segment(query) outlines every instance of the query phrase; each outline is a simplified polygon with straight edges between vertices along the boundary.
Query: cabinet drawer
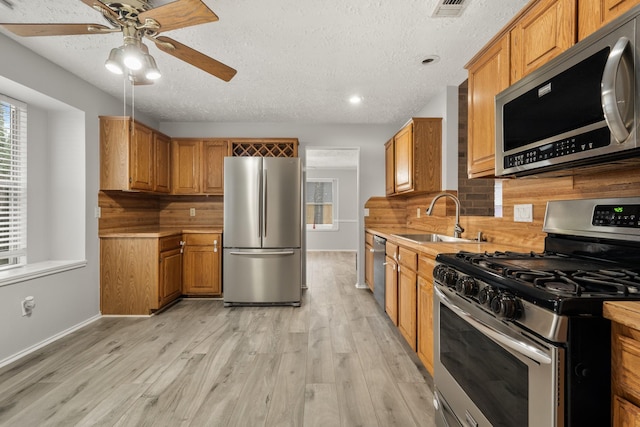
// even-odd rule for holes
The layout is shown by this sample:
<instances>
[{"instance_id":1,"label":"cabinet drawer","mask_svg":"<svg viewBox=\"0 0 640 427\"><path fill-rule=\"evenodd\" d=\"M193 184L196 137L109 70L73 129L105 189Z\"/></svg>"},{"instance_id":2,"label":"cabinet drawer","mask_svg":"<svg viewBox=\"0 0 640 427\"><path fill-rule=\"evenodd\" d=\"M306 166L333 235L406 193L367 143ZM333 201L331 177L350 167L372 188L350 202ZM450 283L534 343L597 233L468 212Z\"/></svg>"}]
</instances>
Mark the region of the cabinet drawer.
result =
<instances>
[{"instance_id":1,"label":"cabinet drawer","mask_svg":"<svg viewBox=\"0 0 640 427\"><path fill-rule=\"evenodd\" d=\"M422 256L418 256L418 274L422 277L426 279L431 282L433 282L433 270L435 266L435 260L433 259Z\"/></svg>"},{"instance_id":2,"label":"cabinet drawer","mask_svg":"<svg viewBox=\"0 0 640 427\"><path fill-rule=\"evenodd\" d=\"M370 245L373 246L373 235L369 233L366 233L365 236L365 243Z\"/></svg>"},{"instance_id":3,"label":"cabinet drawer","mask_svg":"<svg viewBox=\"0 0 640 427\"><path fill-rule=\"evenodd\" d=\"M386 256L390 257L397 261L398 251L398 246L390 242L387 242L385 248Z\"/></svg>"},{"instance_id":4,"label":"cabinet drawer","mask_svg":"<svg viewBox=\"0 0 640 427\"><path fill-rule=\"evenodd\" d=\"M184 235L184 240L186 245L212 246L212 245L216 244L221 247L220 235L216 233L198 233L196 234L190 233Z\"/></svg>"},{"instance_id":5,"label":"cabinet drawer","mask_svg":"<svg viewBox=\"0 0 640 427\"><path fill-rule=\"evenodd\" d=\"M180 245L181 239L182 237L179 235L174 236L164 237L159 240L159 248L160 252L161 252L172 249L178 248L182 245Z\"/></svg>"},{"instance_id":6,"label":"cabinet drawer","mask_svg":"<svg viewBox=\"0 0 640 427\"><path fill-rule=\"evenodd\" d=\"M417 271L417 254L414 252L404 248L400 246L399 251L399 263L404 266L414 271Z\"/></svg>"}]
</instances>

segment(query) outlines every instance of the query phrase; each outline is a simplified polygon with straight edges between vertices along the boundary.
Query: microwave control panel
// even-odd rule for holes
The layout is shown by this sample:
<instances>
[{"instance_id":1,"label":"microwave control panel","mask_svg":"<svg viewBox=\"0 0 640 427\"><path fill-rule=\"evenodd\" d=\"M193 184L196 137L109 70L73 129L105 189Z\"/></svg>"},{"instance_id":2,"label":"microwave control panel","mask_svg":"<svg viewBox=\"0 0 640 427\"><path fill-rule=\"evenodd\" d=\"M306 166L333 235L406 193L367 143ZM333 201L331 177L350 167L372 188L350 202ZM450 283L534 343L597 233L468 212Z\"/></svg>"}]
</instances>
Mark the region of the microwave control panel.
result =
<instances>
[{"instance_id":1,"label":"microwave control panel","mask_svg":"<svg viewBox=\"0 0 640 427\"><path fill-rule=\"evenodd\" d=\"M562 157L573 154L587 151L606 146L610 144L610 134L607 128L601 128L587 133L549 143L513 154L504 157L504 163L503 167L507 169Z\"/></svg>"},{"instance_id":2,"label":"microwave control panel","mask_svg":"<svg viewBox=\"0 0 640 427\"><path fill-rule=\"evenodd\" d=\"M640 228L640 205L596 205L592 218L592 225L599 226L626 227L629 228Z\"/></svg>"}]
</instances>

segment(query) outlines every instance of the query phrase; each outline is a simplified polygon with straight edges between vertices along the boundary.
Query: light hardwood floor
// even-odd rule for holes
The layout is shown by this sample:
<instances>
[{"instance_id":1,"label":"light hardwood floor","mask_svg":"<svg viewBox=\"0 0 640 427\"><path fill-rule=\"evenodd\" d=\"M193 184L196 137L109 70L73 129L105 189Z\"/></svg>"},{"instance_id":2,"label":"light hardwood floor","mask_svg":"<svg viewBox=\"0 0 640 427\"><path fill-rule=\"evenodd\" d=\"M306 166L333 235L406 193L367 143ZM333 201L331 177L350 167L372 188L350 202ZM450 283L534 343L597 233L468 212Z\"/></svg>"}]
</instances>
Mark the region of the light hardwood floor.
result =
<instances>
[{"instance_id":1,"label":"light hardwood floor","mask_svg":"<svg viewBox=\"0 0 640 427\"><path fill-rule=\"evenodd\" d=\"M311 252L308 256L309 289L304 291L302 307L246 307L224 308L218 300L183 300L160 314L149 318L103 318L0 370L0 426L210 426L433 426L432 383L428 374L376 303L371 292L355 288L355 254L343 252Z\"/></svg>"}]
</instances>

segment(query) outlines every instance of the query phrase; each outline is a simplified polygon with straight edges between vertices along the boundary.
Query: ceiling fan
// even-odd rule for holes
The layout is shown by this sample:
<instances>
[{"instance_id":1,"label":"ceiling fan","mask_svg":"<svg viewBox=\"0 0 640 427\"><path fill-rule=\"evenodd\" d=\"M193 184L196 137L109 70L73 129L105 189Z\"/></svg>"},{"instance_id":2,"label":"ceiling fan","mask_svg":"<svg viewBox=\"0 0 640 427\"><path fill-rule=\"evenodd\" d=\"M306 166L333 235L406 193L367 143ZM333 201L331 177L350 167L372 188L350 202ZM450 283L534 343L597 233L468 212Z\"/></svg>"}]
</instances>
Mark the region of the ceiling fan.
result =
<instances>
[{"instance_id":1,"label":"ceiling fan","mask_svg":"<svg viewBox=\"0 0 640 427\"><path fill-rule=\"evenodd\" d=\"M154 61L142 39L152 40L159 49L208 73L225 81L230 81L236 73L236 70L187 46L160 34L166 31L217 21L219 17L200 0L178 0L155 7L150 3L159 3L159 0L79 0L101 13L110 26L95 24L25 24L0 23L0 26L17 35L26 37L43 36L100 34L122 32L124 41L122 46L112 49L104 66L111 71L118 74L126 74L133 84L150 84L161 75Z\"/></svg>"}]
</instances>

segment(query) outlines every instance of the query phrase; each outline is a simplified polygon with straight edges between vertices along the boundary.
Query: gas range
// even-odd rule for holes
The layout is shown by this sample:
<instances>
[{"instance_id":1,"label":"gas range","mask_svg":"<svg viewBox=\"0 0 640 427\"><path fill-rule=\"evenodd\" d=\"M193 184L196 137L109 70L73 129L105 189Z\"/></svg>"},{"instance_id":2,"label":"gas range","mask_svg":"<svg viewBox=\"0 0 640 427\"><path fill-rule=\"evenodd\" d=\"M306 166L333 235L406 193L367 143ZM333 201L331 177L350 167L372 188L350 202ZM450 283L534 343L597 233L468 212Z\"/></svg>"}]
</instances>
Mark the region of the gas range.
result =
<instances>
[{"instance_id":1,"label":"gas range","mask_svg":"<svg viewBox=\"0 0 640 427\"><path fill-rule=\"evenodd\" d=\"M640 300L640 197L628 198L558 201L548 202L543 229L547 234L543 252L464 252L437 255L434 273L434 309L436 409L443 419L452 416L458 420L473 419L480 425L551 425L556 426L607 425L610 407L610 324L602 315L603 302L614 300ZM508 405L496 406L494 402L504 400L508 394ZM541 400L536 396L551 396L549 400ZM501 407L512 407L511 411L502 411Z\"/></svg>"}]
</instances>

